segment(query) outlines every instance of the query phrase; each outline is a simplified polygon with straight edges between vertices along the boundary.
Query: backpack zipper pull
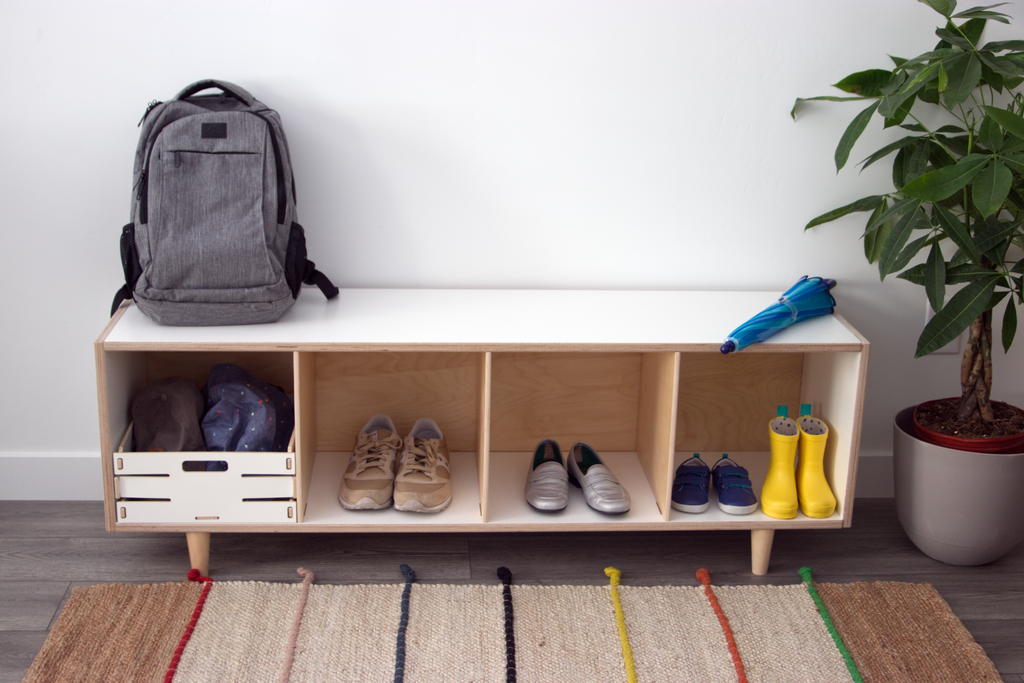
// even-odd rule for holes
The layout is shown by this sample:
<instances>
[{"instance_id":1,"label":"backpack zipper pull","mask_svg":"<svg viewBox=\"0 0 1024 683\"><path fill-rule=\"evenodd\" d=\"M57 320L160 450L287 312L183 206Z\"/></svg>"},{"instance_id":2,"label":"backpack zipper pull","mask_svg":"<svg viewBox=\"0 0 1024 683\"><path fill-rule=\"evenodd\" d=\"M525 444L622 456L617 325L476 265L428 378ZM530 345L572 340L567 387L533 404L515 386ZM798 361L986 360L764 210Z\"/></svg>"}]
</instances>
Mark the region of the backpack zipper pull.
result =
<instances>
[{"instance_id":1,"label":"backpack zipper pull","mask_svg":"<svg viewBox=\"0 0 1024 683\"><path fill-rule=\"evenodd\" d=\"M144 169L141 174L137 183L138 190L136 198L137 200L141 200L143 192L145 186L146 172Z\"/></svg>"},{"instance_id":2,"label":"backpack zipper pull","mask_svg":"<svg viewBox=\"0 0 1024 683\"><path fill-rule=\"evenodd\" d=\"M181 164L181 158L180 151L175 150L173 159L175 168L179 168Z\"/></svg>"},{"instance_id":3,"label":"backpack zipper pull","mask_svg":"<svg viewBox=\"0 0 1024 683\"><path fill-rule=\"evenodd\" d=\"M145 112L142 118L136 127L140 127L154 108L163 103L160 101L154 100L149 103Z\"/></svg>"}]
</instances>

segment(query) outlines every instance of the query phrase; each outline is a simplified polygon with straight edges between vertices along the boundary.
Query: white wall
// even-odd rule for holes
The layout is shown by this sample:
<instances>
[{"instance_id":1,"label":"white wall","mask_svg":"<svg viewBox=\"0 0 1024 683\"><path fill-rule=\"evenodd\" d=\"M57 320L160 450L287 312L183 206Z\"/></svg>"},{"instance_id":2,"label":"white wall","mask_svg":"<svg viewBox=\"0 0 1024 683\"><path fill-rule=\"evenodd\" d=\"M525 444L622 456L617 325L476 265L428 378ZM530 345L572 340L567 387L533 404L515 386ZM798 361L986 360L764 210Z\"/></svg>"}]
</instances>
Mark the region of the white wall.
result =
<instances>
[{"instance_id":1,"label":"white wall","mask_svg":"<svg viewBox=\"0 0 1024 683\"><path fill-rule=\"evenodd\" d=\"M653 1L545 0L180 1L173 3L1 0L0 10L0 203L4 216L0 343L3 353L0 405L0 497L76 497L53 479L72 479L82 497L99 496L98 427L92 342L105 324L112 295L122 282L118 250L119 229L128 219L136 124L150 99L166 100L191 81L212 77L238 82L282 114L296 167L300 220L306 227L312 259L342 287L439 287L783 290L804 273L836 278L838 310L872 341L862 455L885 455L891 450L891 418L900 407L958 391L958 357L946 355L912 360L926 308L922 289L899 280L881 283L861 255L863 215L803 234L803 224L824 211L890 187L886 165L834 174L833 148L859 105L810 105L795 124L788 116L795 97L830 93L829 84L858 69L889 67L886 53L911 56L932 47L939 14L912 0ZM1018 347L997 361L996 398L1024 405L1024 372ZM899 134L875 122L852 156L857 161ZM1017 24L990 27L990 39L1019 38L1024 14L1020 1L1005 7ZM886 468L871 467L865 487L885 488Z\"/></svg>"}]
</instances>

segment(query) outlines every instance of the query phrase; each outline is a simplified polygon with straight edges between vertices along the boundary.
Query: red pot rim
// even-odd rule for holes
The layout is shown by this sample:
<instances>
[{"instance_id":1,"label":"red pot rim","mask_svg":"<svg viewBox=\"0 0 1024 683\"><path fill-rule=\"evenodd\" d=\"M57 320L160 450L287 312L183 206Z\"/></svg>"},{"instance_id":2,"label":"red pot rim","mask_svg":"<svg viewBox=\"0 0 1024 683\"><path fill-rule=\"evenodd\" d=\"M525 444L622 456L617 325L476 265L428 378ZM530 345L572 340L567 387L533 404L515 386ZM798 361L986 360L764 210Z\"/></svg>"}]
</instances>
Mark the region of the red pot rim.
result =
<instances>
[{"instance_id":1,"label":"red pot rim","mask_svg":"<svg viewBox=\"0 0 1024 683\"><path fill-rule=\"evenodd\" d=\"M1024 431L1020 434L1001 437L993 437L971 438L947 435L924 427L919 423L917 418L919 410L922 406L943 401L958 400L958 396L942 399L936 399L920 403L914 408L913 417L913 422L918 438L929 443L956 450L984 453L1017 453L1024 450Z\"/></svg>"}]
</instances>

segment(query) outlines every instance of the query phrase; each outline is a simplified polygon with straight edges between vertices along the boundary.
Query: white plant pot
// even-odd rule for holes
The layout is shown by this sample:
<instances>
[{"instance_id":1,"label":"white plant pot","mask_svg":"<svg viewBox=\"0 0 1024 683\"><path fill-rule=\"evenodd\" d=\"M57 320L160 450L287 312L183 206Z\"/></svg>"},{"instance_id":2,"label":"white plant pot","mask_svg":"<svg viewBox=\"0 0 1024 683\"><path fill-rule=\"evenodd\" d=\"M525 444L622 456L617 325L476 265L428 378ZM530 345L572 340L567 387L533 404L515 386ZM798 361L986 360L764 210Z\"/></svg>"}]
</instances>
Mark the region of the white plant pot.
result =
<instances>
[{"instance_id":1,"label":"white plant pot","mask_svg":"<svg viewBox=\"0 0 1024 683\"><path fill-rule=\"evenodd\" d=\"M928 556L948 564L963 566L981 565L994 561L1008 552L1024 538L1024 453L1012 454L976 453L951 449L924 442L914 435L913 406L899 412L894 421L894 482L898 517L905 531L914 544Z\"/></svg>"}]
</instances>

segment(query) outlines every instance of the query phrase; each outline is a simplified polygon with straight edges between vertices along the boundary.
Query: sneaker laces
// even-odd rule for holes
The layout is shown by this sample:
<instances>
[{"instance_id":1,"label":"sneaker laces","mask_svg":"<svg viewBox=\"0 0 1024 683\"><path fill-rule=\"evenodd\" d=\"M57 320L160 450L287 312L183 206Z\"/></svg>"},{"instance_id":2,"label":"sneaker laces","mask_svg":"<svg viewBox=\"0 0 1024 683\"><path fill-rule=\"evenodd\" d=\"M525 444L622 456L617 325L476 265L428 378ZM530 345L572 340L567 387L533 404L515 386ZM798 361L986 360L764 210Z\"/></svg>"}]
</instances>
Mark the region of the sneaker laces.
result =
<instances>
[{"instance_id":1,"label":"sneaker laces","mask_svg":"<svg viewBox=\"0 0 1024 683\"><path fill-rule=\"evenodd\" d=\"M379 431L368 433L359 433L357 446L354 453L357 463L355 475L359 475L368 469L377 468L386 473L388 465L389 452L401 448L401 439L394 433L382 440L378 439Z\"/></svg>"},{"instance_id":2,"label":"sneaker laces","mask_svg":"<svg viewBox=\"0 0 1024 683\"><path fill-rule=\"evenodd\" d=\"M402 467L409 473L418 472L431 478L438 456L437 449L440 440L434 439L429 440L418 438L413 438L412 443L405 446L409 456Z\"/></svg>"}]
</instances>

